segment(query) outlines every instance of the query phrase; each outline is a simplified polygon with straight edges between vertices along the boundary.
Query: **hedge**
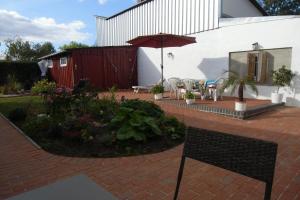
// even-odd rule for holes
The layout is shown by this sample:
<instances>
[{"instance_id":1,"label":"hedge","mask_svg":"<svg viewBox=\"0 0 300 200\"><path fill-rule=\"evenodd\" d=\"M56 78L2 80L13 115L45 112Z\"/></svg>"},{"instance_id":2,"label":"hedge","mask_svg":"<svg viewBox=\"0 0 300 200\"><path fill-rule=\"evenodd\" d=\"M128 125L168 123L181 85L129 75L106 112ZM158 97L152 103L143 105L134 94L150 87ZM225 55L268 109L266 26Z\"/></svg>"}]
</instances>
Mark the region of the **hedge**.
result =
<instances>
[{"instance_id":1,"label":"hedge","mask_svg":"<svg viewBox=\"0 0 300 200\"><path fill-rule=\"evenodd\" d=\"M6 84L7 79L8 75L14 75L18 81L19 82L23 85L25 89L30 89L34 82L40 79L40 77L41 73L37 63L35 62L18 62L4 61L0 61L0 85L2 85Z\"/></svg>"}]
</instances>

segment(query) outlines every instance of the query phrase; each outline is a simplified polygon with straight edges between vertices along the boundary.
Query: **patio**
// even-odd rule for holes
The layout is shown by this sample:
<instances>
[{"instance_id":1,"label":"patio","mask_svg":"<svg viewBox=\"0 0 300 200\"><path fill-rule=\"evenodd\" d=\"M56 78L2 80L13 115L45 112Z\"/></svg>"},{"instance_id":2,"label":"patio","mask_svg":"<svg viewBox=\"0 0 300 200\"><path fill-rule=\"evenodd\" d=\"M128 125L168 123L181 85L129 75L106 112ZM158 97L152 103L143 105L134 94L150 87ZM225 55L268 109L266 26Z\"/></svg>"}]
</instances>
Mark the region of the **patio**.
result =
<instances>
[{"instance_id":1,"label":"patio","mask_svg":"<svg viewBox=\"0 0 300 200\"><path fill-rule=\"evenodd\" d=\"M182 149L182 145L170 150L156 154L142 156L104 159L89 159L65 157L53 155L35 147L5 120L0 117L0 147L1 153L0 160L1 164L0 173L0 200L53 182L60 179L84 173L101 186L121 199L172 199L175 188L177 174ZM273 141L279 144L275 177L273 188L272 199L300 199L300 151L299 147L300 143L299 125L300 109L287 107L281 108L261 115L250 120L243 121L209 113L205 113L190 109L180 108L170 104L158 103L167 113L176 116L188 125L193 126ZM180 199L262 199L264 190L264 184L258 181L196 161L187 160L185 173L184 173L180 195ZM129 98L139 98L148 99L152 97L148 94L134 94L130 92L118 92L117 97L125 96Z\"/></svg>"}]
</instances>

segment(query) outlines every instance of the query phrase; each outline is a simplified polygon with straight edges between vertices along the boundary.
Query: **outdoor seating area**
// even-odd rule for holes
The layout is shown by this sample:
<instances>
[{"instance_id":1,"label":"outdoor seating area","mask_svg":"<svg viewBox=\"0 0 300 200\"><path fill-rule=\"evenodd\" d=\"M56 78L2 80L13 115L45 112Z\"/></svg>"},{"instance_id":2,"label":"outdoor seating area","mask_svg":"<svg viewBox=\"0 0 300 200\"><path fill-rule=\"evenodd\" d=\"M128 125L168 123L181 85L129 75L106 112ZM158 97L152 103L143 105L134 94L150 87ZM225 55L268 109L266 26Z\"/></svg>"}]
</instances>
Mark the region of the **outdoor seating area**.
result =
<instances>
[{"instance_id":1,"label":"outdoor seating area","mask_svg":"<svg viewBox=\"0 0 300 200\"><path fill-rule=\"evenodd\" d=\"M219 97L220 98L222 99L221 93L221 89L223 81L224 80L220 78L215 80L205 80L187 79L173 78L169 78L166 84L169 86L170 94L170 95L174 95L178 99L184 99L187 92L191 92L195 97L197 99L201 99L203 100L208 99L212 99L213 101L217 101Z\"/></svg>"},{"instance_id":2,"label":"outdoor seating area","mask_svg":"<svg viewBox=\"0 0 300 200\"><path fill-rule=\"evenodd\" d=\"M34 189L54 183L58 180L63 180L83 173L102 188L113 195L118 199L173 199L176 188L177 176L180 166L180 160L182 153L182 145L160 153L147 155L115 158L75 158L53 155L33 145L22 135L1 117L1 141L6 143L1 145L1 151L6 153L0 156L2 164L1 175L5 190L0 190L0 198L11 197L32 190L34 196L39 190ZM163 101L155 101L167 114L175 116L188 126L211 130L202 136L212 137L214 142L219 143L220 149L230 152L230 148L235 148L230 141L214 138L227 133L233 134L232 138L237 142L239 139L238 135L272 142L261 145L273 146L273 142L278 144L278 151L271 199L298 199L299 193L298 154L299 136L298 132L299 128L297 121L300 112L298 108L291 108L287 107L263 114L246 122L208 113L200 112L188 108L178 107ZM263 199L266 185L261 182L211 165L217 157L203 155L200 162L190 159L186 159L178 199ZM153 100L153 96L148 93L140 93L136 94L131 91L121 91L116 93L116 98L121 100L122 96L133 99ZM270 176L258 179L270 183L272 176L267 172ZM260 105L264 102L252 100L251 105ZM191 143L205 141L202 139L190 139ZM224 100L210 103L226 103L226 97ZM215 166L227 168L221 162ZM274 150L271 156L264 157L270 159L274 158ZM183 154L190 158L194 158L192 154ZM266 195L270 195L270 187L268 186ZM247 152L255 154L256 150ZM247 175L256 177L253 173ZM231 135L224 135L226 139ZM244 173L235 169L235 172ZM220 132L215 134L213 130ZM187 148L185 152L191 152ZM243 153L240 149L237 153ZM258 159L258 155L252 158ZM258 150L259 156L262 151Z\"/></svg>"}]
</instances>

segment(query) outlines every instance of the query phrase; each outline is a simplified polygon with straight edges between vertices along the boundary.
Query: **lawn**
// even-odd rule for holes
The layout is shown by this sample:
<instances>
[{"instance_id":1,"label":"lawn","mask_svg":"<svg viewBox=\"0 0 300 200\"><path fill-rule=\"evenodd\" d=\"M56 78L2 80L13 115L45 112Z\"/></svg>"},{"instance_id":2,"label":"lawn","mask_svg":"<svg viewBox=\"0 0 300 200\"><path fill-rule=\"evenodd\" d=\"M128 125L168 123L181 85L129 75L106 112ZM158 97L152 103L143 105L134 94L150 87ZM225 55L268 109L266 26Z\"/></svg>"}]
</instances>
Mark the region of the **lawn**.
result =
<instances>
[{"instance_id":1,"label":"lawn","mask_svg":"<svg viewBox=\"0 0 300 200\"><path fill-rule=\"evenodd\" d=\"M45 108L42 102L42 100L40 96L22 96L20 97L9 97L5 98L1 97L0 100L0 111L4 116L8 117L9 112L15 109L16 108L22 108L29 109L33 110L37 112L39 111L43 111Z\"/></svg>"}]
</instances>

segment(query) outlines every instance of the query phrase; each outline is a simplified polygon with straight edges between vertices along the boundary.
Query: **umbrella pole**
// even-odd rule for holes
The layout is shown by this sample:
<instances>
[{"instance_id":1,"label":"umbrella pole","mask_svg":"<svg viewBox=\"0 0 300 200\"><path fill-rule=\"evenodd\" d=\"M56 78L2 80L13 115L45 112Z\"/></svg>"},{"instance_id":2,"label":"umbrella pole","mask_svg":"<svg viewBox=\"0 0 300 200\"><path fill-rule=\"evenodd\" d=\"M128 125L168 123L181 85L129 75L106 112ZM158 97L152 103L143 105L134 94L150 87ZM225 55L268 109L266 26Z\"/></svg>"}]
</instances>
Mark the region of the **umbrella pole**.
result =
<instances>
[{"instance_id":1,"label":"umbrella pole","mask_svg":"<svg viewBox=\"0 0 300 200\"><path fill-rule=\"evenodd\" d=\"M164 78L163 80L163 46L161 49L161 83L163 87Z\"/></svg>"}]
</instances>

